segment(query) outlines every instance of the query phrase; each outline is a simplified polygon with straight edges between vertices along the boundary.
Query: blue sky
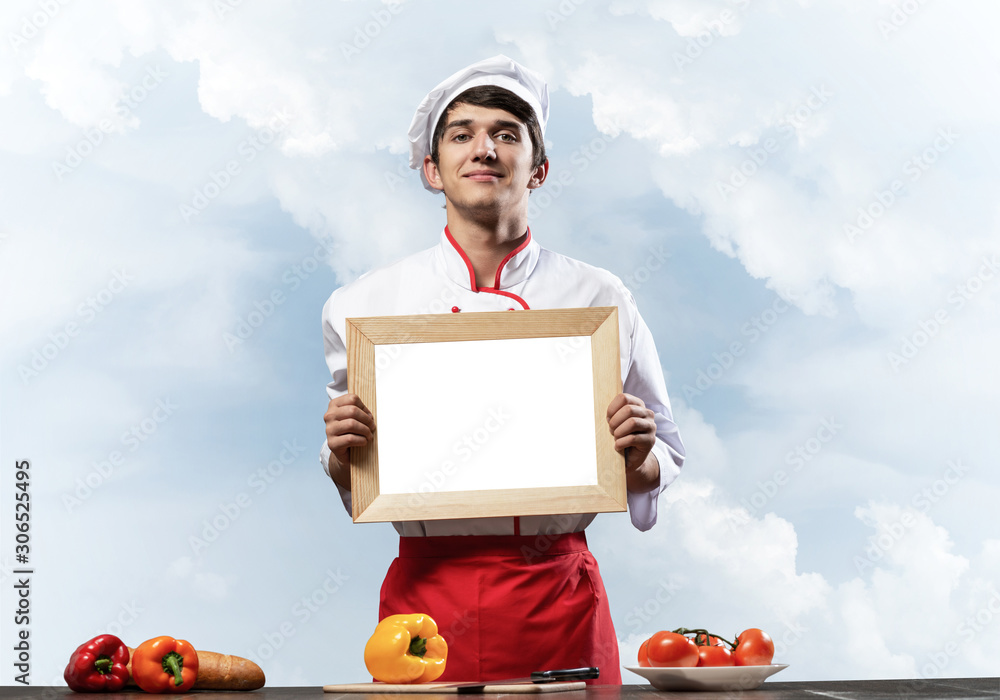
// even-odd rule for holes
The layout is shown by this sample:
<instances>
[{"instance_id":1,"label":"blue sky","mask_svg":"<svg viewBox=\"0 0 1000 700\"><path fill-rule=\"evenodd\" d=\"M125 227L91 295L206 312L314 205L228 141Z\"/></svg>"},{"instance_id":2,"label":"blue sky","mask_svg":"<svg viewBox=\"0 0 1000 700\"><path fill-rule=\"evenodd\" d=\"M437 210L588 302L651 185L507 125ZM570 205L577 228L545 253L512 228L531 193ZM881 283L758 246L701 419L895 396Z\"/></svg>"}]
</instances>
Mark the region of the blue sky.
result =
<instances>
[{"instance_id":1,"label":"blue sky","mask_svg":"<svg viewBox=\"0 0 1000 700\"><path fill-rule=\"evenodd\" d=\"M98 631L118 631L132 646L159 633L186 637L198 647L257 657L274 685L317 684L365 679L361 650L376 621L378 588L397 544L389 525L352 525L317 461L326 397L319 310L333 289L371 268L435 244L444 221L440 205L406 169L405 132L418 101L439 79L476 60L502 52L547 75L553 98L547 139L553 174L568 171L572 184L536 198L531 230L543 246L609 269L629 284L657 344L689 459L680 478L660 499L660 521L650 533L637 533L624 516L603 515L587 531L605 577L625 661L654 630L702 626L728 634L756 625L774 633L787 679L997 675L994 650L1000 639L1000 535L995 443L1000 249L995 192L998 143L993 4L723 0L498 3L140 2L45 3L7 2L0 14L0 330L0 426L3 610L13 605L12 463L32 463L33 683L58 682L68 653ZM1 682L12 683L10 625L3 625Z\"/></svg>"}]
</instances>

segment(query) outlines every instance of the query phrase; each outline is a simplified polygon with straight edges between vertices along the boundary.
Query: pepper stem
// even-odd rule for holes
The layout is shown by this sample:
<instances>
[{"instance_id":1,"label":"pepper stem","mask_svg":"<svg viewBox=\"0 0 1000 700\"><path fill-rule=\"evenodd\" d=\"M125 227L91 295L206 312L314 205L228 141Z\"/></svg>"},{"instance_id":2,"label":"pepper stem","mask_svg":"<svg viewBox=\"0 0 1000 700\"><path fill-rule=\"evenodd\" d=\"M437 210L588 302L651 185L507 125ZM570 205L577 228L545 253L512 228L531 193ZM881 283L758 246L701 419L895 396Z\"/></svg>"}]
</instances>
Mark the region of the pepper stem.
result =
<instances>
[{"instance_id":1,"label":"pepper stem","mask_svg":"<svg viewBox=\"0 0 1000 700\"><path fill-rule=\"evenodd\" d=\"M165 672L174 676L174 686L180 686L183 682L182 674L183 662L183 657L178 653L173 651L162 657L162 667Z\"/></svg>"},{"instance_id":2,"label":"pepper stem","mask_svg":"<svg viewBox=\"0 0 1000 700\"><path fill-rule=\"evenodd\" d=\"M426 653L427 639L422 637L416 636L412 638L409 648L409 654L422 658Z\"/></svg>"},{"instance_id":3,"label":"pepper stem","mask_svg":"<svg viewBox=\"0 0 1000 700\"><path fill-rule=\"evenodd\" d=\"M102 676L110 672L113 665L112 660L107 656L100 656L93 662L96 669Z\"/></svg>"}]
</instances>

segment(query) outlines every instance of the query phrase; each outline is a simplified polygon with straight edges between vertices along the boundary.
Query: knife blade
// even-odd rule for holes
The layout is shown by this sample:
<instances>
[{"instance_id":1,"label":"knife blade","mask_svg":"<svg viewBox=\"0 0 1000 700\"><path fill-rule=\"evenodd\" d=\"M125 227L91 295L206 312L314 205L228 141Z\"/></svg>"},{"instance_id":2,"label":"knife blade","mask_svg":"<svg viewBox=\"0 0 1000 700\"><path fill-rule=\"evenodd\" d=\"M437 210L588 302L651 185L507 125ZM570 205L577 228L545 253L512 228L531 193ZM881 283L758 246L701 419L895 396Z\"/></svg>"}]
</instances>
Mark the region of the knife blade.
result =
<instances>
[{"instance_id":1,"label":"knife blade","mask_svg":"<svg viewBox=\"0 0 1000 700\"><path fill-rule=\"evenodd\" d=\"M457 688L459 693L471 693L482 692L483 688L487 686L507 685L529 683L547 683L594 679L599 677L599 667L585 667L573 669L559 669L543 671L537 671L526 677L473 682L446 683L439 686L441 688Z\"/></svg>"}]
</instances>

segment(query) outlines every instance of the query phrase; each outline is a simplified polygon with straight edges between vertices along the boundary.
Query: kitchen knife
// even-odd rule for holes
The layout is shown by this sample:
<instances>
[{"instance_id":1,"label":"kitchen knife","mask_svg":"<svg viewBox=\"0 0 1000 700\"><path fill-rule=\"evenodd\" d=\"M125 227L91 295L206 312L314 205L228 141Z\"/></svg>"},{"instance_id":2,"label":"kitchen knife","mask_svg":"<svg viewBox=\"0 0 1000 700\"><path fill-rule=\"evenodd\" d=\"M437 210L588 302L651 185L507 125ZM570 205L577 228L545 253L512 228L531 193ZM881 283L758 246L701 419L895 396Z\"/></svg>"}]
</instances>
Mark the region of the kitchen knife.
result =
<instances>
[{"instance_id":1,"label":"kitchen knife","mask_svg":"<svg viewBox=\"0 0 1000 700\"><path fill-rule=\"evenodd\" d=\"M526 677L475 682L448 683L437 686L441 688L457 688L459 693L473 693L482 692L484 687L492 686L533 683L546 683L596 679L599 675L599 667L586 667L573 669L562 669L533 672L530 676Z\"/></svg>"}]
</instances>

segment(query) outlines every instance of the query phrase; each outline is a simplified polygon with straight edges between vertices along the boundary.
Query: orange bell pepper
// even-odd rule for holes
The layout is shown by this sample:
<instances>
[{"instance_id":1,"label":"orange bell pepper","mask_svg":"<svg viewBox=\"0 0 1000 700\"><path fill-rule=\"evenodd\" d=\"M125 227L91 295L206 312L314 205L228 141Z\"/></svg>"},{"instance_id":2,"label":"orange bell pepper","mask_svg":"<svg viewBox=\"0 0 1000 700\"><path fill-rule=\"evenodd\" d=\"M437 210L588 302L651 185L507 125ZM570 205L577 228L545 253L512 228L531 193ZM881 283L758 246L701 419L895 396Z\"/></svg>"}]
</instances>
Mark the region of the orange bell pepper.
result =
<instances>
[{"instance_id":1,"label":"orange bell pepper","mask_svg":"<svg viewBox=\"0 0 1000 700\"><path fill-rule=\"evenodd\" d=\"M428 614L399 614L386 617L380 622L365 648L364 656L366 667L375 679L387 683L421 683L435 680L443 674L448 650L446 641L439 635L436 623Z\"/></svg>"},{"instance_id":2,"label":"orange bell pepper","mask_svg":"<svg viewBox=\"0 0 1000 700\"><path fill-rule=\"evenodd\" d=\"M166 636L162 636L145 641L136 648L132 657L132 673L134 681L143 690L150 693L182 693L190 689L196 681L199 667L197 652L189 642Z\"/></svg>"}]
</instances>

